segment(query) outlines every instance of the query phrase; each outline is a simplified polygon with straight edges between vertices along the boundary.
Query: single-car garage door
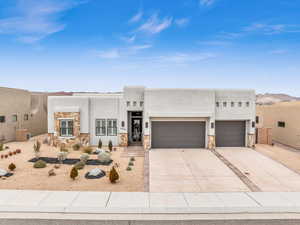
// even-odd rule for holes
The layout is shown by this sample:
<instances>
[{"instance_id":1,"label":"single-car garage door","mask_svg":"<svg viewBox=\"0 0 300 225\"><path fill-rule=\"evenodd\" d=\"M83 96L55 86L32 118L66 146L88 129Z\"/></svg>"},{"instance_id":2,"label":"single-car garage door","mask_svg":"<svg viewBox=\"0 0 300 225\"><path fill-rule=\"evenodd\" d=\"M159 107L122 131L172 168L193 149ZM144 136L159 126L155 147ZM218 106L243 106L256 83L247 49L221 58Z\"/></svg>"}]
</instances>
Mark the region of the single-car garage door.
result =
<instances>
[{"instance_id":1,"label":"single-car garage door","mask_svg":"<svg viewBox=\"0 0 300 225\"><path fill-rule=\"evenodd\" d=\"M245 145L245 121L216 121L216 146L219 147L244 147Z\"/></svg>"},{"instance_id":2,"label":"single-car garage door","mask_svg":"<svg viewBox=\"0 0 300 225\"><path fill-rule=\"evenodd\" d=\"M201 121L152 121L151 134L152 132L151 138L152 136L151 142L152 148L205 148L205 122Z\"/></svg>"}]
</instances>

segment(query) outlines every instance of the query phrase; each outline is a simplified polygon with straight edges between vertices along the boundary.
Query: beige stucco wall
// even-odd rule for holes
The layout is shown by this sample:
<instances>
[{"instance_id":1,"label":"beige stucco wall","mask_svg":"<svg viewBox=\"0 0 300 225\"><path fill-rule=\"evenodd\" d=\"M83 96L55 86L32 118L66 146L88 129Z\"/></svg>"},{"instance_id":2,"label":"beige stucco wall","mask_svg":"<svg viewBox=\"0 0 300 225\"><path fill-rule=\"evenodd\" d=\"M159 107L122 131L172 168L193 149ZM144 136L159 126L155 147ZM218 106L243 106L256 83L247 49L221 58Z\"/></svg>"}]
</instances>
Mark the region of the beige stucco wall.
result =
<instances>
[{"instance_id":1,"label":"beige stucco wall","mask_svg":"<svg viewBox=\"0 0 300 225\"><path fill-rule=\"evenodd\" d=\"M300 102L281 102L283 103L278 103L271 105L261 105L263 106L258 105L256 109L256 115L259 116L259 122L256 127L272 128L272 139L283 144L291 146L295 148L300 149ZM278 127L278 121L281 121L285 122L285 128Z\"/></svg>"},{"instance_id":2,"label":"beige stucco wall","mask_svg":"<svg viewBox=\"0 0 300 225\"><path fill-rule=\"evenodd\" d=\"M10 88L0 87L0 116L5 116L5 123L0 123L0 140L4 139L6 142L15 140L16 129L25 128L29 130L32 135L36 135L47 132L47 97L45 94L37 93L31 93L26 90L16 89ZM19 117L17 122L12 122L12 117L15 113ZM27 121L24 120L24 115L26 114L30 115Z\"/></svg>"}]
</instances>

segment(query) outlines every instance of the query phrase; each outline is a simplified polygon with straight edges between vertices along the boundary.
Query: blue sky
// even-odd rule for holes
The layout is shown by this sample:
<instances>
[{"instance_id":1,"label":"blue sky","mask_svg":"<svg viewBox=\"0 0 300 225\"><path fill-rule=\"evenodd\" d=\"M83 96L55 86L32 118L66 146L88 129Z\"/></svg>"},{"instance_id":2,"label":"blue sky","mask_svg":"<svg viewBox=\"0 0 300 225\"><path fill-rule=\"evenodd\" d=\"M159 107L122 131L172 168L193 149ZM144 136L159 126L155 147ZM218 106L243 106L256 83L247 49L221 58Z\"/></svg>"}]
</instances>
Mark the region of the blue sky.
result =
<instances>
[{"instance_id":1,"label":"blue sky","mask_svg":"<svg viewBox=\"0 0 300 225\"><path fill-rule=\"evenodd\" d=\"M281 92L300 96L300 0L165 0L161 1L141 0L14 0L0 0L0 85L39 91L120 91L124 85L144 85L148 87L235 88L253 88L260 92Z\"/></svg>"}]
</instances>

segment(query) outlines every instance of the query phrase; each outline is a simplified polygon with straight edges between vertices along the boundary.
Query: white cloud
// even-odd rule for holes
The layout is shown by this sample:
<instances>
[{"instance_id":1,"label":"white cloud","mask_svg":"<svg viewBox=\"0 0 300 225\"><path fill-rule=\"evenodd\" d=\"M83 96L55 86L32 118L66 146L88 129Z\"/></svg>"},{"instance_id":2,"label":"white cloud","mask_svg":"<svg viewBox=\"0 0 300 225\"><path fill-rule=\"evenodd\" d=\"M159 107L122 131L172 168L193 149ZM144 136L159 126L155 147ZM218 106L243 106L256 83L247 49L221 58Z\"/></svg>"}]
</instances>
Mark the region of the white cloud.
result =
<instances>
[{"instance_id":1,"label":"white cloud","mask_svg":"<svg viewBox=\"0 0 300 225\"><path fill-rule=\"evenodd\" d=\"M132 35L132 36L127 37L123 36L125 37L121 37L121 41L122 40L128 43L133 43L136 39L136 35Z\"/></svg>"},{"instance_id":2,"label":"white cloud","mask_svg":"<svg viewBox=\"0 0 300 225\"><path fill-rule=\"evenodd\" d=\"M185 26L189 23L189 19L187 18L180 18L182 19L177 19L175 20L175 24L180 27L184 27Z\"/></svg>"},{"instance_id":3,"label":"white cloud","mask_svg":"<svg viewBox=\"0 0 300 225\"><path fill-rule=\"evenodd\" d=\"M109 49L111 50L104 51L100 51L96 52L96 55L101 58L106 59L113 59L120 58L120 51L117 49Z\"/></svg>"},{"instance_id":4,"label":"white cloud","mask_svg":"<svg viewBox=\"0 0 300 225\"><path fill-rule=\"evenodd\" d=\"M142 16L143 16L143 12L141 11L140 11L132 17L129 21L129 23L135 23L141 20Z\"/></svg>"},{"instance_id":5,"label":"white cloud","mask_svg":"<svg viewBox=\"0 0 300 225\"><path fill-rule=\"evenodd\" d=\"M204 61L213 58L217 57L216 54L212 53L177 53L173 54L170 54L157 57L156 59L158 62L162 62L180 64L186 64L195 62Z\"/></svg>"},{"instance_id":6,"label":"white cloud","mask_svg":"<svg viewBox=\"0 0 300 225\"><path fill-rule=\"evenodd\" d=\"M246 32L260 32L264 34L269 35L285 33L300 32L300 27L299 25L281 24L274 24L258 23L254 23L249 26L245 27L243 30Z\"/></svg>"},{"instance_id":7,"label":"white cloud","mask_svg":"<svg viewBox=\"0 0 300 225\"><path fill-rule=\"evenodd\" d=\"M94 52L96 56L97 56L103 59L117 59L126 56L134 55L139 53L141 51L152 47L152 45L146 44L144 45L135 45L124 48L115 48L104 51L98 51Z\"/></svg>"},{"instance_id":8,"label":"white cloud","mask_svg":"<svg viewBox=\"0 0 300 225\"><path fill-rule=\"evenodd\" d=\"M216 0L199 0L200 5L204 6L208 6L212 5L215 1Z\"/></svg>"},{"instance_id":9,"label":"white cloud","mask_svg":"<svg viewBox=\"0 0 300 225\"><path fill-rule=\"evenodd\" d=\"M52 34L64 30L66 25L60 21L60 17L61 13L82 3L84 1L72 0L41 0L37 1L33 0L16 0L16 4L13 13L11 13L11 16L0 20L0 34L10 34L16 36L19 41L26 43L33 43L38 41Z\"/></svg>"},{"instance_id":10,"label":"white cloud","mask_svg":"<svg viewBox=\"0 0 300 225\"><path fill-rule=\"evenodd\" d=\"M164 30L171 26L172 22L172 17L165 17L161 19L160 18L159 19L157 14L153 14L147 21L138 28L138 31L147 32L145 33L155 34L159 33Z\"/></svg>"}]
</instances>

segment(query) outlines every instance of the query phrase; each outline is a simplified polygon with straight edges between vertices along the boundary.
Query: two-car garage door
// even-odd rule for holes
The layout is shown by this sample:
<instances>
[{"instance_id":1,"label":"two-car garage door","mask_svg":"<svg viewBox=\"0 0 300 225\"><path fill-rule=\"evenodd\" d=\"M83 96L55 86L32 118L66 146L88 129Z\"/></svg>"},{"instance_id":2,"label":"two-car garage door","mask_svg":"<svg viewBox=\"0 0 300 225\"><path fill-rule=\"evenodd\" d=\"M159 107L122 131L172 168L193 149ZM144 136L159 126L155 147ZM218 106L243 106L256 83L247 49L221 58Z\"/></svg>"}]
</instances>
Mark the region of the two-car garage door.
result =
<instances>
[{"instance_id":1,"label":"two-car garage door","mask_svg":"<svg viewBox=\"0 0 300 225\"><path fill-rule=\"evenodd\" d=\"M205 121L152 121L152 125L151 130L152 130L151 141L152 148L205 148Z\"/></svg>"}]
</instances>

